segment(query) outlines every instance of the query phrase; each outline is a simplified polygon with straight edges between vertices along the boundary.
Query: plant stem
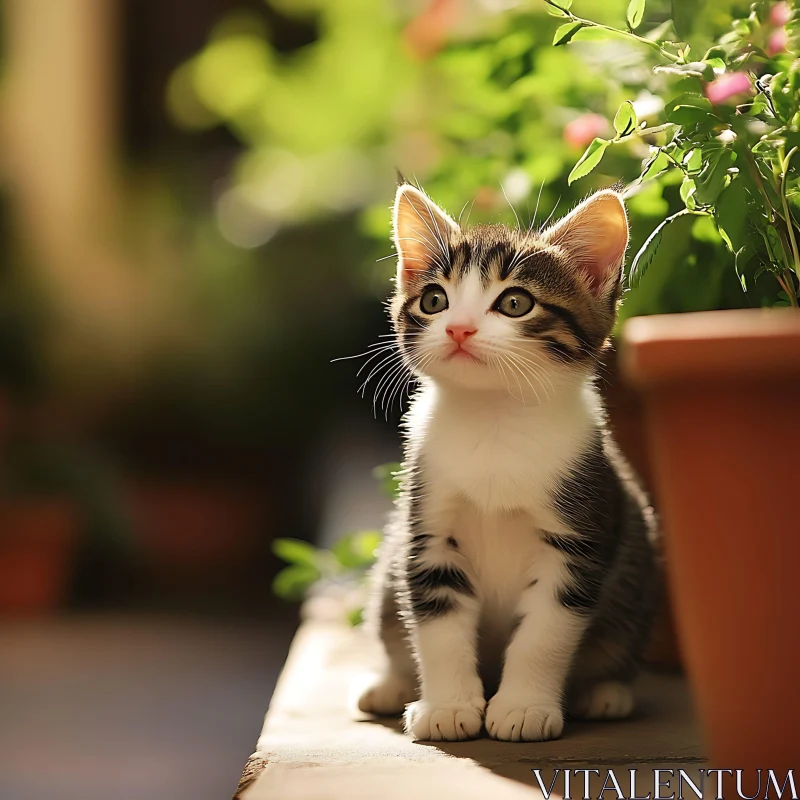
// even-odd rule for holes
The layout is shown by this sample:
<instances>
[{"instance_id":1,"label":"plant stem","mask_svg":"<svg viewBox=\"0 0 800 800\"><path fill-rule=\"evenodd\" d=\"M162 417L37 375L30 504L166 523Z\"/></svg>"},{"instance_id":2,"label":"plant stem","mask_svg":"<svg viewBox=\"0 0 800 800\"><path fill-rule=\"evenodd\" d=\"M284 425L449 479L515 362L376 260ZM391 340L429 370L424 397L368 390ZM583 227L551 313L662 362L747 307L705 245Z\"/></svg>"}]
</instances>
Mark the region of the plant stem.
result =
<instances>
[{"instance_id":1,"label":"plant stem","mask_svg":"<svg viewBox=\"0 0 800 800\"><path fill-rule=\"evenodd\" d=\"M783 290L787 295L793 308L798 308L798 303L797 296L792 286L791 272L787 270L783 276L776 275L776 279Z\"/></svg>"},{"instance_id":2,"label":"plant stem","mask_svg":"<svg viewBox=\"0 0 800 800\"><path fill-rule=\"evenodd\" d=\"M676 127L676 123L667 122L657 126L638 129L638 135L642 136L649 134L653 134L660 133L665 131L669 128Z\"/></svg>"},{"instance_id":3,"label":"plant stem","mask_svg":"<svg viewBox=\"0 0 800 800\"><path fill-rule=\"evenodd\" d=\"M771 221L774 217L775 211L774 207L764 186L762 178L759 170L751 151L749 147L745 146L742 150L750 168L753 179L759 189L765 200L768 213Z\"/></svg>"},{"instance_id":4,"label":"plant stem","mask_svg":"<svg viewBox=\"0 0 800 800\"><path fill-rule=\"evenodd\" d=\"M793 219L788 204L786 192L786 187L789 165L792 157L797 151L797 145L784 157L782 148L778 151L781 158L781 176L780 191L785 220L791 245L794 262L794 271L800 281L800 253L795 235Z\"/></svg>"},{"instance_id":5,"label":"plant stem","mask_svg":"<svg viewBox=\"0 0 800 800\"><path fill-rule=\"evenodd\" d=\"M662 148L659 150L666 155L669 160L683 173L685 177L690 177L686 169L682 163L675 159L672 155Z\"/></svg>"},{"instance_id":6,"label":"plant stem","mask_svg":"<svg viewBox=\"0 0 800 800\"><path fill-rule=\"evenodd\" d=\"M615 28L576 16L570 12L560 8L568 15L569 19L575 22L581 22L584 27L593 27L605 30L611 33L627 37L656 50L658 54L672 63L681 63L681 58L670 53L663 49L657 42L638 35L632 32Z\"/></svg>"}]
</instances>

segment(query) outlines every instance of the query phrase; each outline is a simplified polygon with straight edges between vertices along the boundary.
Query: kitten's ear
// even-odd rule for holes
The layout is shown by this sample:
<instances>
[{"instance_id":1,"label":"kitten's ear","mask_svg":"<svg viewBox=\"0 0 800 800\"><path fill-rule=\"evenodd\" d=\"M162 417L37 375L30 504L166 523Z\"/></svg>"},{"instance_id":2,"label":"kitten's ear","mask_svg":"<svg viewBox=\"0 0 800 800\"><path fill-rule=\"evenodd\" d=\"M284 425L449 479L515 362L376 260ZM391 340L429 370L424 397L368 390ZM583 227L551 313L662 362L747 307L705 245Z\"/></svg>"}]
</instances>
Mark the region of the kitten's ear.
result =
<instances>
[{"instance_id":1,"label":"kitten's ear","mask_svg":"<svg viewBox=\"0 0 800 800\"><path fill-rule=\"evenodd\" d=\"M449 256L448 245L451 235L459 230L457 223L427 197L423 192L407 183L398 188L395 200L393 216L394 226L394 240L399 257L398 279L402 281L427 268L433 263L447 263Z\"/></svg>"},{"instance_id":2,"label":"kitten's ear","mask_svg":"<svg viewBox=\"0 0 800 800\"><path fill-rule=\"evenodd\" d=\"M621 196L612 190L601 190L584 201L565 217L543 232L542 236L548 243L560 246L576 266L588 277L590 289L595 296L601 297L616 289L621 278L621 269L628 243L628 226L625 208Z\"/></svg>"}]
</instances>

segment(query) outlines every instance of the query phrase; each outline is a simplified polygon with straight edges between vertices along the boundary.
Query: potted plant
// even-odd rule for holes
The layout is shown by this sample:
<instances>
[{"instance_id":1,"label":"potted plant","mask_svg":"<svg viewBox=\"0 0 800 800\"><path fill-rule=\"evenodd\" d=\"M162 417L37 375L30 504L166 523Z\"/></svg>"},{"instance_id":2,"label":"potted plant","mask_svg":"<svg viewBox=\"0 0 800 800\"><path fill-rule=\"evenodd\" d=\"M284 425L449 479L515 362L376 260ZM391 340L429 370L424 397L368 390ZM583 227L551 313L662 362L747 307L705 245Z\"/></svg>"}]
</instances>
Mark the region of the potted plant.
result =
<instances>
[{"instance_id":1,"label":"potted plant","mask_svg":"<svg viewBox=\"0 0 800 800\"><path fill-rule=\"evenodd\" d=\"M800 609L792 574L800 556L800 538L795 497L800 433L796 417L800 402L800 315L792 312L731 311L641 318L631 321L626 330L625 369L643 392L653 464L658 488L674 599L685 658L715 765L787 770L797 756L796 722L800 713L795 674L800 649L796 632Z\"/></svg>"},{"instance_id":2,"label":"potted plant","mask_svg":"<svg viewBox=\"0 0 800 800\"><path fill-rule=\"evenodd\" d=\"M0 614L28 614L53 610L61 605L67 595L77 537L78 519L74 505L63 494L46 490L34 480L30 480L29 470L14 457L10 433L12 424L12 404L0 394Z\"/></svg>"},{"instance_id":3,"label":"potted plant","mask_svg":"<svg viewBox=\"0 0 800 800\"><path fill-rule=\"evenodd\" d=\"M799 652L795 633L800 610L790 572L800 556L800 541L794 497L800 430L795 416L800 405L800 314L766 309L647 317L630 320L624 331L623 373L642 390L652 465L665 532L671 588L687 665L715 766L757 769L767 767L785 775L797 758L795 723L800 713L794 666ZM800 158L800 62L796 57L800 21L788 3L759 2L717 42L699 52L671 40L671 24L640 34L645 2L632 0L627 11L627 29L612 29L573 14L570 1L545 0L562 21L554 43L609 36L625 38L649 50L660 63L655 69L669 91L656 126L639 123L631 105L623 103L614 119L614 138L595 138L573 170L571 181L590 173L609 150L632 137L649 141L651 149L639 179L642 185L660 176L677 175L684 208L661 219L633 258L628 279L635 289L656 257L660 243L693 217L726 243L730 265L752 305L797 307L800 281Z\"/></svg>"},{"instance_id":4,"label":"potted plant","mask_svg":"<svg viewBox=\"0 0 800 800\"><path fill-rule=\"evenodd\" d=\"M30 396L18 397L0 409L0 614L30 614L51 611L111 590L123 564L131 555L129 522L119 495L113 470L84 444L78 444L57 431L48 420L49 413Z\"/></svg>"},{"instance_id":5,"label":"potted plant","mask_svg":"<svg viewBox=\"0 0 800 800\"><path fill-rule=\"evenodd\" d=\"M77 519L74 507L68 500L55 496L42 496L31 495L13 498L0 498L0 614L29 614L51 611L63 605L69 589L73 555L77 538Z\"/></svg>"}]
</instances>

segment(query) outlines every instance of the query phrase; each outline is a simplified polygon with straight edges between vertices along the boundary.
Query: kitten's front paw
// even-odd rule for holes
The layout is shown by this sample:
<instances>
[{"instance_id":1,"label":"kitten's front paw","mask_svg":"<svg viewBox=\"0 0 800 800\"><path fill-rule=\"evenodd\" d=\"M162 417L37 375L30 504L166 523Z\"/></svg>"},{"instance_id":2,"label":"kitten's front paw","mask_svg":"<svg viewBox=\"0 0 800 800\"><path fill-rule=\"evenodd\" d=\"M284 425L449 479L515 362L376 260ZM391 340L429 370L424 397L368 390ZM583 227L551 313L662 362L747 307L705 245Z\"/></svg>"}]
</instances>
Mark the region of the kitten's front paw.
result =
<instances>
[{"instance_id":1,"label":"kitten's front paw","mask_svg":"<svg viewBox=\"0 0 800 800\"><path fill-rule=\"evenodd\" d=\"M405 715L405 729L415 740L426 741L458 741L477 737L481 731L485 704L484 698L474 698L471 702L460 704L446 704L436 705L423 701L414 702L407 707Z\"/></svg>"},{"instance_id":2,"label":"kitten's front paw","mask_svg":"<svg viewBox=\"0 0 800 800\"><path fill-rule=\"evenodd\" d=\"M401 676L391 674L387 674L378 678L364 690L358 701L358 707L360 711L380 716L396 716L402 713L406 705L417 697L416 687L412 681Z\"/></svg>"},{"instance_id":3,"label":"kitten's front paw","mask_svg":"<svg viewBox=\"0 0 800 800\"><path fill-rule=\"evenodd\" d=\"M487 709L485 723L488 734L493 738L504 741L542 741L559 738L564 730L563 713L559 705L551 703L527 704L522 697L515 700L507 700L499 693L490 702Z\"/></svg>"}]
</instances>

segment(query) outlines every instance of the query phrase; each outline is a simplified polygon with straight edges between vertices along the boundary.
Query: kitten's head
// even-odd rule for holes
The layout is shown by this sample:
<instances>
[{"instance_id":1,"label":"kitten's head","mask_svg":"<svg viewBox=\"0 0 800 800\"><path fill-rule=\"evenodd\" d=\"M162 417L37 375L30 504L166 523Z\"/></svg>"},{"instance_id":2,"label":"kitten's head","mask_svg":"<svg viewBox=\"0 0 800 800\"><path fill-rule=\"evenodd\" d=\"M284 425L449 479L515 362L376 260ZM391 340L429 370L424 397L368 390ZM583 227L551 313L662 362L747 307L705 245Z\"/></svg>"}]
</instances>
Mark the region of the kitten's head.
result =
<instances>
[{"instance_id":1,"label":"kitten's head","mask_svg":"<svg viewBox=\"0 0 800 800\"><path fill-rule=\"evenodd\" d=\"M394 205L394 239L399 257L396 293L391 307L394 326L405 361L415 374L473 389L504 389L513 393L523 388L544 390L557 379L591 372L614 324L628 234L626 214L620 195L608 189L592 195L561 220L542 231L515 230L498 224L463 229L416 187L406 184L399 187Z\"/></svg>"}]
</instances>

